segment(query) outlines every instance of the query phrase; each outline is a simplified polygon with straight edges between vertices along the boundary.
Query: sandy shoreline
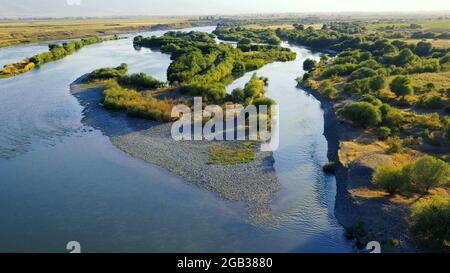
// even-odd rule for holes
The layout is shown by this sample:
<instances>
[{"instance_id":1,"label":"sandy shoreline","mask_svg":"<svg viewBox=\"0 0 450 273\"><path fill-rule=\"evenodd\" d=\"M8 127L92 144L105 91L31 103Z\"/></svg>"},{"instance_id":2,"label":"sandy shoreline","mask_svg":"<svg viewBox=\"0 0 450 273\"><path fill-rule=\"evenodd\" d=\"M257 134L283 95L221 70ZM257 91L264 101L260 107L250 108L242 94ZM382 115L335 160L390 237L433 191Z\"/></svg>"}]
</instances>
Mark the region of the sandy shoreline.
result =
<instances>
[{"instance_id":1,"label":"sandy shoreline","mask_svg":"<svg viewBox=\"0 0 450 273\"><path fill-rule=\"evenodd\" d=\"M83 124L100 130L109 137L113 145L127 153L146 162L157 165L181 177L192 184L215 193L222 198L227 200L244 202L248 205L248 209L251 220L257 222L264 221L271 217L270 206L273 194L280 190L281 185L277 178L273 165L274 160L271 152L262 152L257 149L256 158L253 162L234 165L217 165L207 164L210 160L209 150L213 142L207 141L174 141L171 136L171 123L161 123L128 117L125 113L111 112L100 105L103 88L101 87L86 89L77 85L79 79L71 85L71 92L80 102L84 109Z\"/></svg>"}]
</instances>

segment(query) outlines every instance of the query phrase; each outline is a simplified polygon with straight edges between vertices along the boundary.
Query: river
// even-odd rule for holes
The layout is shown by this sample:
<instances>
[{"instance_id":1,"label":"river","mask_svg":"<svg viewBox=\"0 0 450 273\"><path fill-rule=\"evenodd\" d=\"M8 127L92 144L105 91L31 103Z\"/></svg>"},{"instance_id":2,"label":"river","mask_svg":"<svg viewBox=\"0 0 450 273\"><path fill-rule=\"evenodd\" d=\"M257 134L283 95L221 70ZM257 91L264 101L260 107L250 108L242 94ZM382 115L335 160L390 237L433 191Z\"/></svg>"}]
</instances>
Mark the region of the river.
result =
<instances>
[{"instance_id":1,"label":"river","mask_svg":"<svg viewBox=\"0 0 450 273\"><path fill-rule=\"evenodd\" d=\"M344 238L344 231L334 216L336 185L335 178L324 174L321 169L327 161L327 142L323 135L323 112L318 101L296 86L295 78L302 74L301 65L305 58L319 58L319 54L298 46L286 45L298 53L297 60L285 63L272 63L257 71L258 75L269 77L268 96L276 100L280 106L280 148L274 152L276 172L283 189L273 197L272 210L275 217L268 223L255 224L250 221L243 204L224 200L205 190L197 188L165 170L132 157L114 147L104 133L82 124L83 108L69 90L69 85L80 76L97 68L116 66L123 62L127 63L131 72L145 72L161 80L165 80L170 56L148 49L135 50L132 45L133 34L127 39L106 42L88 46L61 60L46 64L42 68L11 78L0 80L0 211L3 219L0 228L0 252L66 252L65 247L68 241L80 241L83 252L352 252L351 243ZM11 63L41 51L46 47L42 43L16 46L0 49L0 64ZM237 80L229 87L229 91L245 84L253 72ZM215 27L200 27L192 29L211 32ZM165 31L156 31L142 35L162 35Z\"/></svg>"}]
</instances>

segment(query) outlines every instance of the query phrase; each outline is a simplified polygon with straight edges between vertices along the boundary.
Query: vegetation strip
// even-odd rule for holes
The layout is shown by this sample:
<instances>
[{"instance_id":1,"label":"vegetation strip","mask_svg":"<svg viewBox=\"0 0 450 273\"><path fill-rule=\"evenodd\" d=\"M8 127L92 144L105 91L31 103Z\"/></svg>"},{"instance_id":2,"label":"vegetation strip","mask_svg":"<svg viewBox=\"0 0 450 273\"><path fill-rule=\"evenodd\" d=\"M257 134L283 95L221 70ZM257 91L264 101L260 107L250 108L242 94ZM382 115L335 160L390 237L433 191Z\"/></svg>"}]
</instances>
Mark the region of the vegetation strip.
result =
<instances>
[{"instance_id":1,"label":"vegetation strip","mask_svg":"<svg viewBox=\"0 0 450 273\"><path fill-rule=\"evenodd\" d=\"M35 55L35 56L24 59L18 63L10 64L5 65L1 71L0 69L0 77L4 78L11 77L21 74L42 66L43 64L58 60L63 58L67 56L88 45L99 43L110 40L115 40L119 39L116 35L112 38L98 38L96 37L86 38L61 44L49 44L49 51Z\"/></svg>"}]
</instances>

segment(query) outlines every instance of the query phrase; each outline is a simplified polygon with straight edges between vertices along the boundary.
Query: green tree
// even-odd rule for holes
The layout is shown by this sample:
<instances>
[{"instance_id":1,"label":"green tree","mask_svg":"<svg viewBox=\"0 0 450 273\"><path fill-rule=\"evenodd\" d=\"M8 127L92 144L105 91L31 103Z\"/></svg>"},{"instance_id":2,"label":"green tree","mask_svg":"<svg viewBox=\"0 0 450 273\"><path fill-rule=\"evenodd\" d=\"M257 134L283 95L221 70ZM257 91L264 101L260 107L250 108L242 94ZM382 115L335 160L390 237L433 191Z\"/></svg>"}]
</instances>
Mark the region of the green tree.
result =
<instances>
[{"instance_id":1,"label":"green tree","mask_svg":"<svg viewBox=\"0 0 450 273\"><path fill-rule=\"evenodd\" d=\"M337 115L345 118L351 121L357 125L364 128L377 126L376 125L382 121L380 110L376 107L370 103L366 102L354 102L348 104L342 108L337 111Z\"/></svg>"},{"instance_id":2,"label":"green tree","mask_svg":"<svg viewBox=\"0 0 450 273\"><path fill-rule=\"evenodd\" d=\"M424 156L412 164L410 171L412 181L418 189L427 191L433 187L444 186L449 183L450 175L450 170L449 165L445 162L441 160L435 158L431 156Z\"/></svg>"},{"instance_id":3,"label":"green tree","mask_svg":"<svg viewBox=\"0 0 450 273\"><path fill-rule=\"evenodd\" d=\"M387 85L386 77L381 75L373 77L372 77L369 84L372 91L378 91L384 89Z\"/></svg>"},{"instance_id":4,"label":"green tree","mask_svg":"<svg viewBox=\"0 0 450 273\"><path fill-rule=\"evenodd\" d=\"M416 56L415 55L409 48L404 48L406 49L402 49L396 57L395 59L395 63L400 66L403 66L410 63L414 61Z\"/></svg>"},{"instance_id":5,"label":"green tree","mask_svg":"<svg viewBox=\"0 0 450 273\"><path fill-rule=\"evenodd\" d=\"M398 96L403 96L409 95L413 93L413 88L411 84L411 79L407 76L401 75L399 76L398 76L391 82L390 87L393 92Z\"/></svg>"},{"instance_id":6,"label":"green tree","mask_svg":"<svg viewBox=\"0 0 450 273\"><path fill-rule=\"evenodd\" d=\"M243 103L245 100L245 94L244 89L240 88L237 88L233 90L232 93L233 100L238 103Z\"/></svg>"},{"instance_id":7,"label":"green tree","mask_svg":"<svg viewBox=\"0 0 450 273\"><path fill-rule=\"evenodd\" d=\"M429 56L432 52L433 48L431 43L422 41L418 43L417 44L415 48L414 51L417 55L424 57L425 56Z\"/></svg>"},{"instance_id":8,"label":"green tree","mask_svg":"<svg viewBox=\"0 0 450 273\"><path fill-rule=\"evenodd\" d=\"M436 196L416 203L412 208L412 212L410 226L411 233L415 236L418 241L430 247L437 248L443 247L446 242L450 242L450 198L446 197Z\"/></svg>"},{"instance_id":9,"label":"green tree","mask_svg":"<svg viewBox=\"0 0 450 273\"><path fill-rule=\"evenodd\" d=\"M317 64L318 63L314 60L310 59L306 59L303 64L303 70L307 71L308 72L309 72L314 69L316 68Z\"/></svg>"},{"instance_id":10,"label":"green tree","mask_svg":"<svg viewBox=\"0 0 450 273\"><path fill-rule=\"evenodd\" d=\"M408 175L404 173L403 167L391 166L384 166L376 169L372 177L373 183L383 188L388 192L392 194L403 191L408 188L410 182L409 181Z\"/></svg>"}]
</instances>

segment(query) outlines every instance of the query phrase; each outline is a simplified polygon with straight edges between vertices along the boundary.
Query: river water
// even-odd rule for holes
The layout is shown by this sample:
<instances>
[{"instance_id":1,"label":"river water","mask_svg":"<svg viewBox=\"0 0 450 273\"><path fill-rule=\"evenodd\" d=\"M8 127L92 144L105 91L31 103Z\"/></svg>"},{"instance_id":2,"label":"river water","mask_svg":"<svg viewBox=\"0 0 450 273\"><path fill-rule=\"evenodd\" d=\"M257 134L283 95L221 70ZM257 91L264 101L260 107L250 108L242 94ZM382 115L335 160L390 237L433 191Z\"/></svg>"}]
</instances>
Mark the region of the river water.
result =
<instances>
[{"instance_id":1,"label":"river water","mask_svg":"<svg viewBox=\"0 0 450 273\"><path fill-rule=\"evenodd\" d=\"M302 73L301 64L305 58L319 58L319 55L301 47L287 45L299 55L296 61L270 64L257 71L258 75L270 77L267 96L276 100L280 106L280 147L274 154L277 175L283 187L273 198L272 209L274 216L270 222L255 224L249 220L244 204L227 201L205 190L200 189L161 168L138 160L115 148L103 132L82 124L83 108L69 92L69 85L80 76L97 68L116 66L123 62L128 64L131 73L143 71L165 81L170 56L147 49L135 50L132 45L133 34L129 39L110 41L85 47L75 54L16 77L0 80L0 213L2 220L0 227L0 252L66 252L65 247L68 241L80 241L83 252L352 252L351 243L345 240L343 230L334 217L336 187L334 177L324 175L320 167L327 162L327 143L323 135L323 113L317 100L298 88L294 79ZM0 64L10 63L46 50L45 43L0 48ZM229 86L229 90L244 85L252 73L248 73ZM211 32L215 27L201 27L193 29ZM163 35L162 30L143 35Z\"/></svg>"}]
</instances>

